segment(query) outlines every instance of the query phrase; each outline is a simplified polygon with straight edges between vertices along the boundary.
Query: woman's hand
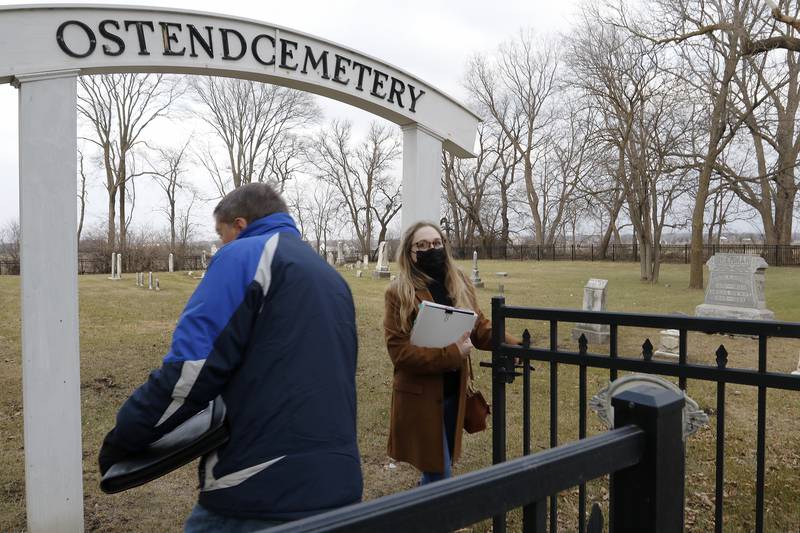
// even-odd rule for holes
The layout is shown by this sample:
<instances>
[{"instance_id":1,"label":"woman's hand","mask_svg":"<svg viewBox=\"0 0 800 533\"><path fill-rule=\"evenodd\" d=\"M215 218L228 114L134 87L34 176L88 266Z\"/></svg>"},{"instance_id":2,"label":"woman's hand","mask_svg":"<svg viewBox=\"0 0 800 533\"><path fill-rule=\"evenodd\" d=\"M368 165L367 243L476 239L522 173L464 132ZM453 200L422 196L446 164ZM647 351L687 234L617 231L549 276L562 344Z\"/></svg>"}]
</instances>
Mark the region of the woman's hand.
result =
<instances>
[{"instance_id":1,"label":"woman's hand","mask_svg":"<svg viewBox=\"0 0 800 533\"><path fill-rule=\"evenodd\" d=\"M456 343L458 347L460 353L463 358L465 358L469 355L473 345L470 338L471 332L467 331L462 336Z\"/></svg>"}]
</instances>

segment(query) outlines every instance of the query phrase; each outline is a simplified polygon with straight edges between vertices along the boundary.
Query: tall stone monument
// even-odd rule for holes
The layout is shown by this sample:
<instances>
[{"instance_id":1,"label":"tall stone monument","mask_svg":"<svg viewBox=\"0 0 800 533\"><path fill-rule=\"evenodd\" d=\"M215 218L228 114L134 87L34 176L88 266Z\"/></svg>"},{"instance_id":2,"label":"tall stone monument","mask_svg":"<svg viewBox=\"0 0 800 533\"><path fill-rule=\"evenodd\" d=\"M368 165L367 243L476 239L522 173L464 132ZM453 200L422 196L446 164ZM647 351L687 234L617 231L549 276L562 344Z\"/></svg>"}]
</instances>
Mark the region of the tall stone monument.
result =
<instances>
[{"instance_id":1,"label":"tall stone monument","mask_svg":"<svg viewBox=\"0 0 800 533\"><path fill-rule=\"evenodd\" d=\"M117 279L116 276L116 253L112 252L111 257L111 274L109 278L107 278L113 280Z\"/></svg>"},{"instance_id":2,"label":"tall stone monument","mask_svg":"<svg viewBox=\"0 0 800 533\"><path fill-rule=\"evenodd\" d=\"M168 270L170 273L174 272L174 254L170 252L168 259Z\"/></svg>"},{"instance_id":3,"label":"tall stone monument","mask_svg":"<svg viewBox=\"0 0 800 533\"><path fill-rule=\"evenodd\" d=\"M344 250L343 241L338 241L337 246L336 265L343 265L345 261L344 258Z\"/></svg>"},{"instance_id":4,"label":"tall stone monument","mask_svg":"<svg viewBox=\"0 0 800 533\"><path fill-rule=\"evenodd\" d=\"M118 254L117 255L117 264L116 279L120 280L121 278L122 280L122 254L120 253Z\"/></svg>"},{"instance_id":5,"label":"tall stone monument","mask_svg":"<svg viewBox=\"0 0 800 533\"><path fill-rule=\"evenodd\" d=\"M336 266L335 265L334 253L332 251L328 251L326 252L327 260L328 264L332 266Z\"/></svg>"},{"instance_id":6,"label":"tall stone monument","mask_svg":"<svg viewBox=\"0 0 800 533\"><path fill-rule=\"evenodd\" d=\"M606 311L607 290L608 280L594 278L589 280L584 288L584 293L582 309L585 311ZM610 327L606 324L586 324L578 323L572 331L572 336L573 340L578 340L581 335L585 335L588 342L592 344L603 344L608 342L610 337Z\"/></svg>"},{"instance_id":7,"label":"tall stone monument","mask_svg":"<svg viewBox=\"0 0 800 533\"><path fill-rule=\"evenodd\" d=\"M365 254L364 253L362 265L365 270L368 269L369 263L369 255Z\"/></svg>"},{"instance_id":8,"label":"tall stone monument","mask_svg":"<svg viewBox=\"0 0 800 533\"><path fill-rule=\"evenodd\" d=\"M478 256L477 251L473 251L473 266L471 278L470 278L472 283L475 288L483 288L484 284L480 277L478 266Z\"/></svg>"},{"instance_id":9,"label":"tall stone monument","mask_svg":"<svg viewBox=\"0 0 800 533\"><path fill-rule=\"evenodd\" d=\"M378 252L378 260L375 271L373 273L373 278L390 278L391 274L389 270L389 263L387 245L385 241L379 243Z\"/></svg>"},{"instance_id":10,"label":"tall stone monument","mask_svg":"<svg viewBox=\"0 0 800 533\"><path fill-rule=\"evenodd\" d=\"M695 308L695 315L699 317L709 317L754 320L774 320L774 313L766 308L765 293L765 271L768 265L762 257L753 255L735 254L715 254L707 263L710 274L704 302Z\"/></svg>"}]
</instances>

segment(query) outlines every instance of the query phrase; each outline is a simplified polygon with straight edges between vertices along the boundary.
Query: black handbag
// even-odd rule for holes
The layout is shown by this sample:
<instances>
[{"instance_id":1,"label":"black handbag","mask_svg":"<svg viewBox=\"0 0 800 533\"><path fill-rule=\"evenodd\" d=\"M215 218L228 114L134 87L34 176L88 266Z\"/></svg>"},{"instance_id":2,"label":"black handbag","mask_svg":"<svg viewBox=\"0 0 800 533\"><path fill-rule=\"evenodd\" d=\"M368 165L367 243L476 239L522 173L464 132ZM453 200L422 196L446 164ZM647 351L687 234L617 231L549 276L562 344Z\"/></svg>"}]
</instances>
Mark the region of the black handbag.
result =
<instances>
[{"instance_id":1,"label":"black handbag","mask_svg":"<svg viewBox=\"0 0 800 533\"><path fill-rule=\"evenodd\" d=\"M141 485L158 478L212 451L228 441L229 433L225 420L226 409L223 400L219 397L209 403L208 407L181 424L172 431L166 434L143 450L111 466L101 480L100 487L103 492L109 494L120 492Z\"/></svg>"}]
</instances>

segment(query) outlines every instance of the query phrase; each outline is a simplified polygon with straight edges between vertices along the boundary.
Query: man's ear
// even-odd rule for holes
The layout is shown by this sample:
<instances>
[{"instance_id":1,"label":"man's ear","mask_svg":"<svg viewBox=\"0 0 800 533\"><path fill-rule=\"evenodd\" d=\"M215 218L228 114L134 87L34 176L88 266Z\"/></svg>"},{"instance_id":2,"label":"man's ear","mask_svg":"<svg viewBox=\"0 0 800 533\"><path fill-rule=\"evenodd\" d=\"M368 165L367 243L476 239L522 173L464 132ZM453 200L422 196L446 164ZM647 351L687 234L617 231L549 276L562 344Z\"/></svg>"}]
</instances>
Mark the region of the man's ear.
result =
<instances>
[{"instance_id":1,"label":"man's ear","mask_svg":"<svg viewBox=\"0 0 800 533\"><path fill-rule=\"evenodd\" d=\"M248 224L246 220L242 217L238 217L234 219L233 223L234 227L238 229L240 231L244 230L246 228Z\"/></svg>"}]
</instances>

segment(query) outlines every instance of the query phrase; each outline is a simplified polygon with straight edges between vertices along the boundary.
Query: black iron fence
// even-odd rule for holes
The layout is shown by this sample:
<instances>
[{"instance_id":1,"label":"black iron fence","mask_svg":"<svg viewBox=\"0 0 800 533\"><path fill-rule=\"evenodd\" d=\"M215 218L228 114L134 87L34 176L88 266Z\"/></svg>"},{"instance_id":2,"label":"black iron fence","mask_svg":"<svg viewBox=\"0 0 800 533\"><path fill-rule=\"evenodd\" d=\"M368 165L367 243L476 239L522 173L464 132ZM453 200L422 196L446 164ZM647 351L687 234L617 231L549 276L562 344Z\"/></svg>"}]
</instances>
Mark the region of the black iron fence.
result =
<instances>
[{"instance_id":1,"label":"black iron fence","mask_svg":"<svg viewBox=\"0 0 800 533\"><path fill-rule=\"evenodd\" d=\"M478 251L479 259L533 260L544 261L593 261L632 262L640 260L640 251L637 244L610 244L603 255L601 246L592 244L555 244L553 245L518 245L482 247L458 246L451 247L454 256L460 259L471 259L474 251ZM735 253L762 256L770 266L800 266L800 245L731 244L704 245L703 250L704 262L717 253ZM690 263L690 246L686 244L660 246L661 261L665 263Z\"/></svg>"},{"instance_id":2,"label":"black iron fence","mask_svg":"<svg viewBox=\"0 0 800 533\"><path fill-rule=\"evenodd\" d=\"M20 269L19 261L0 261L0 275L19 275Z\"/></svg>"},{"instance_id":3,"label":"black iron fence","mask_svg":"<svg viewBox=\"0 0 800 533\"><path fill-rule=\"evenodd\" d=\"M715 507L715 532L723 532L725 457L725 404L726 384L738 384L758 387L757 414L755 508L755 531L761 533L764 529L765 452L766 428L766 400L768 388L800 392L800 376L767 371L768 338L800 338L800 324L769 321L727 320L676 316L544 309L507 306L503 297L493 297L492 302L492 318L494 346L491 363L480 363L492 368L493 440L493 463L498 464L506 460L506 387L521 375L523 379L523 454L529 454L531 446L531 361L548 362L550 368L549 393L550 397L549 430L550 447L557 447L558 411L558 381L559 363L579 367L579 416L578 439L586 438L587 396L587 367L608 369L612 381L623 371L678 377L680 389L687 391L687 379L708 381L716 384ZM716 366L687 363L688 332L697 332L749 336L758 339L758 370L728 368L728 353L723 343L716 349ZM620 326L659 329L674 329L679 331L678 362L653 361L653 346L649 339L644 342L639 358L620 357L618 350L618 330ZM558 347L558 329L560 323L602 324L609 327L609 354L589 353L586 337L581 334L577 352L563 350ZM505 319L521 319L547 322L550 336L542 347L535 346L527 329L523 334L523 346L505 344ZM580 484L577 531L585 532L586 504L586 487ZM558 515L557 493L550 496L550 531L555 533ZM503 533L504 527L502 520L495 520L494 533Z\"/></svg>"},{"instance_id":4,"label":"black iron fence","mask_svg":"<svg viewBox=\"0 0 800 533\"><path fill-rule=\"evenodd\" d=\"M168 258L136 257L127 258L123 256L123 272L128 273L153 271L154 272L168 272ZM94 257L79 257L78 262L78 274L110 274L111 270L110 257L101 259ZM190 256L174 256L174 270L202 270L202 255L192 255ZM0 275L20 275L20 261L0 261Z\"/></svg>"},{"instance_id":5,"label":"black iron fence","mask_svg":"<svg viewBox=\"0 0 800 533\"><path fill-rule=\"evenodd\" d=\"M405 533L411 531L440 532L452 531L516 508L523 507L523 532L544 533L546 526L546 497L603 475L611 475L610 529L616 533L664 532L679 533L683 527L684 453L681 431L681 416L684 399L672 391L644 388L622 392L612 400L616 411L616 429L562 446L414 489L332 511L269 530L270 533L305 532L360 532ZM589 533L602 533L604 526L599 506L595 504L589 524Z\"/></svg>"}]
</instances>

